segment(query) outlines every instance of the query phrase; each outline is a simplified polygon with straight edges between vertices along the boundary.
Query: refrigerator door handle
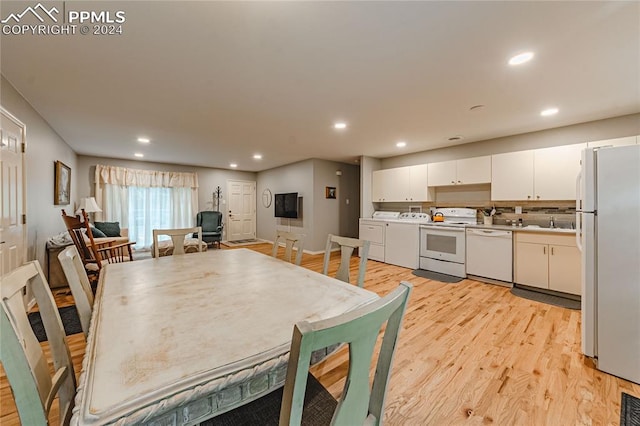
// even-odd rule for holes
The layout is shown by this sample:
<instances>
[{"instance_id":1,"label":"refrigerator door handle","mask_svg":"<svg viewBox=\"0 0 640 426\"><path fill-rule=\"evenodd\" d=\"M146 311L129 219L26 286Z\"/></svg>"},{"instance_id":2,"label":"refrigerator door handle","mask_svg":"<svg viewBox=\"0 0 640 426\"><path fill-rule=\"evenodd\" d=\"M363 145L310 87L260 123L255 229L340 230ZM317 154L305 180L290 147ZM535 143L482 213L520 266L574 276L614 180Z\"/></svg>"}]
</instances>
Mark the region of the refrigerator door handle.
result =
<instances>
[{"instance_id":1,"label":"refrigerator door handle","mask_svg":"<svg viewBox=\"0 0 640 426\"><path fill-rule=\"evenodd\" d=\"M577 176L576 181L576 245L581 253L583 249L581 240L582 238L581 215L581 208L580 210L582 199L582 195L580 190L581 188L582 172L580 171Z\"/></svg>"}]
</instances>

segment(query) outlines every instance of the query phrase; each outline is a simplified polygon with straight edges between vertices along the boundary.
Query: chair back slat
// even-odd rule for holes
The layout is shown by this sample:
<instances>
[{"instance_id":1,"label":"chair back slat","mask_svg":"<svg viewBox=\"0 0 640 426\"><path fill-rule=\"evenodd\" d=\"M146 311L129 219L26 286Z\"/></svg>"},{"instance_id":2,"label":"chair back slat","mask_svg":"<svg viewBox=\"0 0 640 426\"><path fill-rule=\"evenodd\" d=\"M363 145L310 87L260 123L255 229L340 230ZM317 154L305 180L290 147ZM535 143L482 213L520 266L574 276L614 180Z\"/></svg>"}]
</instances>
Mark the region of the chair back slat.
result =
<instances>
[{"instance_id":1,"label":"chair back slat","mask_svg":"<svg viewBox=\"0 0 640 426\"><path fill-rule=\"evenodd\" d=\"M294 247L296 251L295 264L299 266L302 260L304 239L304 235L283 231L277 231L272 250L272 256L277 257L279 245L284 242L285 248L284 259L288 262L292 263Z\"/></svg>"},{"instance_id":2,"label":"chair back slat","mask_svg":"<svg viewBox=\"0 0 640 426\"><path fill-rule=\"evenodd\" d=\"M89 326L93 308L94 298L90 283L85 269L78 254L77 249L73 246L68 247L57 256L59 260L73 296L76 308L77 309L85 339L88 337Z\"/></svg>"},{"instance_id":3,"label":"chair back slat","mask_svg":"<svg viewBox=\"0 0 640 426\"><path fill-rule=\"evenodd\" d=\"M37 261L32 261L3 276L0 285L1 324L2 342L0 346L0 357L15 398L16 405L22 424L48 424L47 417L56 392L59 398L60 424L69 424L74 401L76 386L74 370L66 340L63 325L48 284ZM54 376L50 374L47 359L30 325L22 296L26 289L28 284L34 295L42 319L53 360Z\"/></svg>"},{"instance_id":4,"label":"chair back slat","mask_svg":"<svg viewBox=\"0 0 640 426\"><path fill-rule=\"evenodd\" d=\"M366 240L337 236L329 234L327 240L325 251L323 269L323 274L328 275L332 245L337 244L340 249L340 263L335 277L340 280L349 283L351 282L350 275L350 260L355 249L359 249L360 259L356 284L360 287L364 287L364 282L370 242Z\"/></svg>"},{"instance_id":5,"label":"chair back slat","mask_svg":"<svg viewBox=\"0 0 640 426\"><path fill-rule=\"evenodd\" d=\"M305 321L295 324L280 415L280 424L301 424L308 370L313 351L338 343L349 343L349 371L340 400L333 415L332 424L341 425L381 424L384 412L384 401L394 355L398 340L402 320L412 288L411 284L403 281L396 289L385 297L360 308L332 318L311 323ZM385 324L382 345L377 359L372 388L370 386L370 369L376 343L380 331Z\"/></svg>"}]
</instances>

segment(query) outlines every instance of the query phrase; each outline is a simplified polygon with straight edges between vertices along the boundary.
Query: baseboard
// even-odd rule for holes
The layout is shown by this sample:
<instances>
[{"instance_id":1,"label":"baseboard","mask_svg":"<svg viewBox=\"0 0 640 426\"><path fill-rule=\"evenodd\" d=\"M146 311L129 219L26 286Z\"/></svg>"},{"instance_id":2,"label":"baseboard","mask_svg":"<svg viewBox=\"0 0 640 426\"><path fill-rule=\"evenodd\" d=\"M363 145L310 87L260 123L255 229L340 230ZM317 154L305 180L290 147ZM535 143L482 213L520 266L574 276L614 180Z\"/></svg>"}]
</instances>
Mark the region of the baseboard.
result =
<instances>
[{"instance_id":1,"label":"baseboard","mask_svg":"<svg viewBox=\"0 0 640 426\"><path fill-rule=\"evenodd\" d=\"M501 286L509 288L513 287L513 283L484 277L467 274L467 278L470 279L478 281L487 283Z\"/></svg>"}]
</instances>

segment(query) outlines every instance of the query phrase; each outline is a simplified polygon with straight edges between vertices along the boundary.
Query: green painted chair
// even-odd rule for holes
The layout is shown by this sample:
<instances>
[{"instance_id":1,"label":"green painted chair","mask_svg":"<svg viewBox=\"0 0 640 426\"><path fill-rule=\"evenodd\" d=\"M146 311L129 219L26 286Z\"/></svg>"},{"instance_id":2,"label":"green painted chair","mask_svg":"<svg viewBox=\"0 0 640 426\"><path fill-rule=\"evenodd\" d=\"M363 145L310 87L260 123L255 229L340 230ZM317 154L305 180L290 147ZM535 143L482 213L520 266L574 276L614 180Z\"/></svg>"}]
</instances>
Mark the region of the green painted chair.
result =
<instances>
[{"instance_id":1,"label":"green painted chair","mask_svg":"<svg viewBox=\"0 0 640 426\"><path fill-rule=\"evenodd\" d=\"M222 221L223 217L221 212L215 211L204 211L197 213L195 225L202 228L202 240L208 244L212 244L220 249L220 243L222 239L223 225ZM193 238L197 237L194 233Z\"/></svg>"},{"instance_id":2,"label":"green painted chair","mask_svg":"<svg viewBox=\"0 0 640 426\"><path fill-rule=\"evenodd\" d=\"M90 321L93 309L94 297L88 276L77 251L76 247L72 245L67 248L57 255L72 293L75 304L81 324L82 329L86 340L88 336Z\"/></svg>"},{"instance_id":3,"label":"green painted chair","mask_svg":"<svg viewBox=\"0 0 640 426\"><path fill-rule=\"evenodd\" d=\"M275 391L257 400L203 423L203 425L231 426L240 424L285 425L327 424L348 426L357 425L381 425L383 420L386 391L390 375L393 358L398 342L399 333L412 286L406 282L401 282L397 289L380 299L360 308L329 319L312 322L302 321L294 326L286 379L283 391ZM317 401L331 396L308 371L313 352L337 343L349 344L349 366L346 382L339 401ZM375 347L380 331L386 323L372 385L370 386L370 372ZM310 399L307 393L314 393Z\"/></svg>"},{"instance_id":4,"label":"green painted chair","mask_svg":"<svg viewBox=\"0 0 640 426\"><path fill-rule=\"evenodd\" d=\"M327 240L324 257L323 274L328 275L330 257L333 244L339 245L341 260L335 278L345 282L350 283L350 260L355 249L359 249L360 261L359 263L358 276L356 283L359 287L363 287L370 243L370 241L346 237L337 236L329 234Z\"/></svg>"},{"instance_id":5,"label":"green painted chair","mask_svg":"<svg viewBox=\"0 0 640 426\"><path fill-rule=\"evenodd\" d=\"M295 264L299 266L301 263L303 253L304 235L283 231L277 231L272 250L272 256L277 258L278 249L280 242L284 242L285 246L285 250L284 259L288 262L292 262L294 247L296 251Z\"/></svg>"},{"instance_id":6,"label":"green painted chair","mask_svg":"<svg viewBox=\"0 0 640 426\"><path fill-rule=\"evenodd\" d=\"M13 393L21 424L26 425L48 425L48 415L52 404L57 394L59 401L60 425L68 425L71 418L76 390L75 374L61 319L48 284L37 261L32 261L4 275L0 283L0 333L2 340L0 347L0 358ZM47 359L30 325L23 301L23 293L29 283L36 300L44 326L53 360L53 375L51 375Z\"/></svg>"}]
</instances>

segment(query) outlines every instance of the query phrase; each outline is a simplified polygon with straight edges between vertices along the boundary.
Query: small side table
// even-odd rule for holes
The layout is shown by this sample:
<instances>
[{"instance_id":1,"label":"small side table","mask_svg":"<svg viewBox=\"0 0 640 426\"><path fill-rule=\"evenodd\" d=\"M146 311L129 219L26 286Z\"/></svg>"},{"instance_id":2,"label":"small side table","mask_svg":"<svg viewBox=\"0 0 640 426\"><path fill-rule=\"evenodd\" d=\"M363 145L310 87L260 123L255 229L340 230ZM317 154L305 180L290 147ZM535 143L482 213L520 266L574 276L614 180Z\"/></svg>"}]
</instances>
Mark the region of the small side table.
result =
<instances>
[{"instance_id":1,"label":"small side table","mask_svg":"<svg viewBox=\"0 0 640 426\"><path fill-rule=\"evenodd\" d=\"M57 245L51 245L47 242L46 246L47 260L47 278L50 288L68 287L68 284L57 255L61 252L72 243L63 246Z\"/></svg>"}]
</instances>

